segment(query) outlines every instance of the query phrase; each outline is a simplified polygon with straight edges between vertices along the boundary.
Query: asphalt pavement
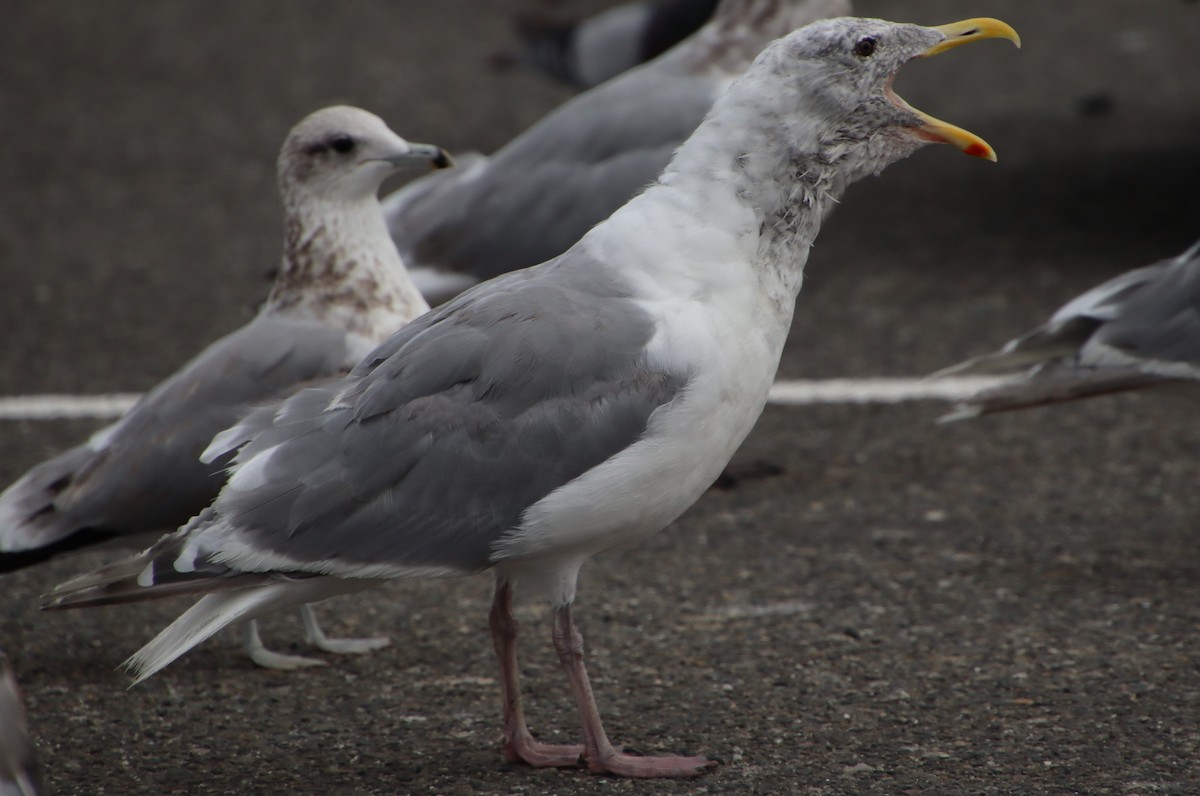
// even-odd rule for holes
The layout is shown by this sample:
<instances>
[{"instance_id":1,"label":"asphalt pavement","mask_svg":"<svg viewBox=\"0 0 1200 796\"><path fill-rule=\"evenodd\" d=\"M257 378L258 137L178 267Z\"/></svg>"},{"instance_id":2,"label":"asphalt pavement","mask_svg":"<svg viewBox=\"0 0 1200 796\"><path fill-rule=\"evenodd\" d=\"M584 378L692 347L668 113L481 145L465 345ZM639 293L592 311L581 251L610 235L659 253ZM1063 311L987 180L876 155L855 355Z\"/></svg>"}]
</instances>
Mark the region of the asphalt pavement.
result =
<instances>
[{"instance_id":1,"label":"asphalt pavement","mask_svg":"<svg viewBox=\"0 0 1200 796\"><path fill-rule=\"evenodd\" d=\"M505 764L500 756L498 687L486 624L490 580L398 583L318 609L338 634L391 634L392 648L293 675L256 670L223 635L132 691L116 666L183 609L187 601L55 614L38 612L38 594L114 554L92 552L4 578L0 638L24 686L33 731L53 793L407 793L1188 794L1200 792L1200 502L1196 405L1146 393L939 427L943 403L769 408L737 459L775 461L785 473L712 493L649 544L597 557L583 572L578 606L602 711L614 740L641 751L707 753L723 761L715 773L691 782L627 782ZM144 391L209 342L245 322L265 295L279 251L281 215L274 187L274 155L288 128L312 109L342 101L380 113L402 137L491 152L571 94L532 73L499 67L495 54L514 48L510 16L533 0L143 1L38 0L5 8L0 45L0 395ZM1000 153L996 165L933 146L850 190L813 249L780 377L920 376L1003 343L1085 288L1120 271L1180 252L1200 234L1200 6L1184 2L859 1L858 13L933 24L987 14L1015 25L1025 48L990 41L906 68L896 87L914 105L983 135ZM550 645L547 608L523 606L525 680L532 726L545 740L576 738L576 717ZM99 421L0 421L0 483L98 429ZM265 624L267 642L299 652L299 620L289 615ZM604 7L603 2L556 2L549 9L567 15Z\"/></svg>"}]
</instances>

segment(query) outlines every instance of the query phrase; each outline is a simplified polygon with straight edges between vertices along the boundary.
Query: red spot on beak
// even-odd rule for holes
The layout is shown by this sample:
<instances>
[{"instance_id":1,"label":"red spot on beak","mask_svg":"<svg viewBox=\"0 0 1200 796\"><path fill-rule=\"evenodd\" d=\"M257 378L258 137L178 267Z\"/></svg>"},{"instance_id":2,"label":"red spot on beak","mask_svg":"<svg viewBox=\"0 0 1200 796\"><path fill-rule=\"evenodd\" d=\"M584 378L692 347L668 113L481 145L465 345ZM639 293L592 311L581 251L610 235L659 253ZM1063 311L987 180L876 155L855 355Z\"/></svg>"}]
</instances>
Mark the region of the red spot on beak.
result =
<instances>
[{"instance_id":1,"label":"red spot on beak","mask_svg":"<svg viewBox=\"0 0 1200 796\"><path fill-rule=\"evenodd\" d=\"M989 151L983 144L972 143L964 151L966 154L977 157L985 158L989 156Z\"/></svg>"}]
</instances>

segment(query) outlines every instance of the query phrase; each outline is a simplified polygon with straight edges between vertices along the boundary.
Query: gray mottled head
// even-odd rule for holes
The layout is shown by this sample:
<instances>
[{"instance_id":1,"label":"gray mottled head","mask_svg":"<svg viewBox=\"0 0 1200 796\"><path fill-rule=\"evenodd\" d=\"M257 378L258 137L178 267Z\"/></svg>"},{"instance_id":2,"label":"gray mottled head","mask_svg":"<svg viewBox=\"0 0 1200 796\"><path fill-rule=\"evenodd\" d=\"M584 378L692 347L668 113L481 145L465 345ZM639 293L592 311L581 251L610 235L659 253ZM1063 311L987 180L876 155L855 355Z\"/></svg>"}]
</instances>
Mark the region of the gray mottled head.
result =
<instances>
[{"instance_id":1,"label":"gray mottled head","mask_svg":"<svg viewBox=\"0 0 1200 796\"><path fill-rule=\"evenodd\" d=\"M429 164L440 168L451 164L448 155L438 147L408 142L393 133L380 118L364 110L346 106L333 106L316 111L294 126L284 141L277 164L279 185L285 199L305 195L330 200L354 201L374 196L384 179L404 165Z\"/></svg>"},{"instance_id":2,"label":"gray mottled head","mask_svg":"<svg viewBox=\"0 0 1200 796\"><path fill-rule=\"evenodd\" d=\"M806 96L797 125L819 127L814 131L822 142L841 142L850 147L863 143L870 149L893 147L911 149L922 142L949 142L969 154L994 160L994 152L981 138L912 108L892 91L895 73L910 60L939 53L963 43L988 38L1006 38L1019 45L1019 38L1009 25L992 19L973 19L936 27L902 24L873 19L841 18L817 21L774 42L760 55L748 74L758 74L764 84L778 90L781 82Z\"/></svg>"}]
</instances>

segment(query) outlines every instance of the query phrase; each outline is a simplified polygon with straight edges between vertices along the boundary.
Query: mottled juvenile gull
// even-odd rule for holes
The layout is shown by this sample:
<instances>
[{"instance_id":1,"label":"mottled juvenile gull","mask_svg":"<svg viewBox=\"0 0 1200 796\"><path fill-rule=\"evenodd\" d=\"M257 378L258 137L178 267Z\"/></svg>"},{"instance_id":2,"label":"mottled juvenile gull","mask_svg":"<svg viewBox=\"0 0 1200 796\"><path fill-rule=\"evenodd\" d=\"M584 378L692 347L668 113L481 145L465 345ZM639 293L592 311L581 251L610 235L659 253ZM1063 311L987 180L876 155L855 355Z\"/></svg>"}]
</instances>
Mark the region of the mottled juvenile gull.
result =
<instances>
[{"instance_id":1,"label":"mottled juvenile gull","mask_svg":"<svg viewBox=\"0 0 1200 796\"><path fill-rule=\"evenodd\" d=\"M712 20L693 36L660 57L566 103L491 156L458 171L440 173L415 181L384 200L385 213L394 239L419 289L435 305L480 281L556 257L653 180L666 165L674 151L696 128L716 99L770 41L816 19L848 13L848 0L724 0Z\"/></svg>"},{"instance_id":2,"label":"mottled juvenile gull","mask_svg":"<svg viewBox=\"0 0 1200 796\"><path fill-rule=\"evenodd\" d=\"M1048 322L1009 342L1002 350L970 359L936 375L1023 373L1020 378L978 392L962 400L943 420L954 420L1154 386L1194 386L1200 379L1200 241L1181 255L1121 274L1078 296L1056 311Z\"/></svg>"},{"instance_id":3,"label":"mottled juvenile gull","mask_svg":"<svg viewBox=\"0 0 1200 796\"><path fill-rule=\"evenodd\" d=\"M227 623L395 578L457 576L493 569L497 587L489 621L500 667L506 757L538 766L576 766L627 777L691 776L713 765L702 757L645 757L617 751L604 732L583 661L583 642L572 615L578 571L591 554L650 537L677 517L712 483L762 411L787 335L809 248L824 215L854 180L873 174L929 142L949 142L972 154L995 158L980 138L912 109L890 91L893 75L907 61L977 39L1017 36L996 20L971 20L938 28L841 18L808 26L770 45L681 149L658 181L554 261L490 281L409 324L336 384L300 391L273 414L253 414L230 439L251 438L237 455L236 469L212 508L141 556L65 587L50 598L52 607L133 600L185 589L212 591L129 660L141 681ZM516 581L545 593L555 606L553 639L583 722L583 745L556 745L533 739L521 706L512 599Z\"/></svg>"},{"instance_id":4,"label":"mottled juvenile gull","mask_svg":"<svg viewBox=\"0 0 1200 796\"><path fill-rule=\"evenodd\" d=\"M659 55L702 26L711 17L718 0L640 0L622 4L585 18L569 22L549 20L542 15L521 14L517 20L517 30L528 53L529 61L557 79L579 87L591 88Z\"/></svg>"},{"instance_id":5,"label":"mottled juvenile gull","mask_svg":"<svg viewBox=\"0 0 1200 796\"><path fill-rule=\"evenodd\" d=\"M4 652L0 649L0 796L36 796L43 792L42 774L29 733L25 712L15 676Z\"/></svg>"},{"instance_id":6,"label":"mottled juvenile gull","mask_svg":"<svg viewBox=\"0 0 1200 796\"><path fill-rule=\"evenodd\" d=\"M389 238L377 199L379 184L402 165L445 160L440 149L399 139L378 117L357 108L336 107L319 110L296 125L285 139L278 161L279 186L286 214L283 261L266 304L252 322L214 343L147 394L117 422L94 434L88 441L33 468L0 495L0 573L21 568L69 551L114 539L145 545L142 535L176 528L209 504L223 485L229 455L204 465L197 458L213 437L262 401L282 396L311 380L344 374L368 351L428 307L411 282ZM327 651L367 651L387 640L325 640L310 609L303 611L308 640ZM310 661L266 652L252 624L247 629L248 652L259 665L289 668Z\"/></svg>"}]
</instances>

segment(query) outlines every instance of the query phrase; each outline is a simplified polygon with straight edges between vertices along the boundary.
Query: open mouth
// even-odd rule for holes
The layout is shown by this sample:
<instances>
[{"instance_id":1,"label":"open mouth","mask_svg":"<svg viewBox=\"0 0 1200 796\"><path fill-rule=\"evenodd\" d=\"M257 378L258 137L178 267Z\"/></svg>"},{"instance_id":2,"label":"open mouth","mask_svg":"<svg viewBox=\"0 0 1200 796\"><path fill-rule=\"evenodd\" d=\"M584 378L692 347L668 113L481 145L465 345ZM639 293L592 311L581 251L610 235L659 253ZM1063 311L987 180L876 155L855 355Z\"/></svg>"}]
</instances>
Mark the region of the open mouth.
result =
<instances>
[{"instance_id":1,"label":"open mouth","mask_svg":"<svg viewBox=\"0 0 1200 796\"><path fill-rule=\"evenodd\" d=\"M924 140L941 143L949 143L969 155L996 161L996 154L992 147L980 137L962 128L935 118L911 106L893 90L892 84L896 75L891 75L885 87L885 96L895 106L917 117L921 123L910 128L915 135ZM945 37L918 57L931 57L963 44L989 38L1001 38L1009 40L1020 48L1020 38L1014 29L1005 23L991 18L974 18L931 28Z\"/></svg>"}]
</instances>

